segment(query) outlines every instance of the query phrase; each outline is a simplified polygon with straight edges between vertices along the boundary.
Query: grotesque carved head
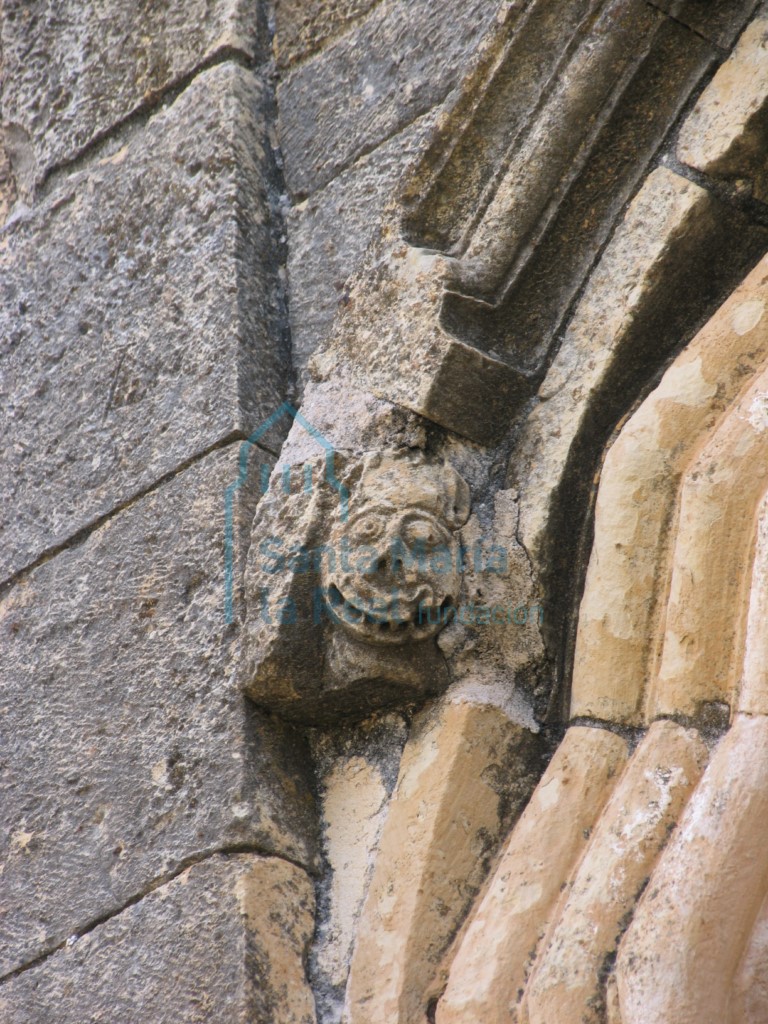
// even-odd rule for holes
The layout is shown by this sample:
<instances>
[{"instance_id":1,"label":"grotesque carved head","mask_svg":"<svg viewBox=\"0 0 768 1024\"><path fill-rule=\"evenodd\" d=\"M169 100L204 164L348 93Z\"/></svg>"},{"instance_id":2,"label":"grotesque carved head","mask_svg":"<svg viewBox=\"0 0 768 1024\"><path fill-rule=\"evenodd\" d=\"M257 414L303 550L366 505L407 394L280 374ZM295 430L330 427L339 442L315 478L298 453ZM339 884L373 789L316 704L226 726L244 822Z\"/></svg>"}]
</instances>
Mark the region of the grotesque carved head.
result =
<instances>
[{"instance_id":1,"label":"grotesque carved head","mask_svg":"<svg viewBox=\"0 0 768 1024\"><path fill-rule=\"evenodd\" d=\"M435 635L449 619L448 610L457 603L461 584L461 555L457 531L467 520L470 508L469 487L460 475L447 463L428 464L421 453L384 452L366 458L358 485L353 491L348 522L336 521L329 542L335 558L326 560L323 576L324 596L338 624L357 639L374 644L403 644L423 640Z\"/></svg>"}]
</instances>

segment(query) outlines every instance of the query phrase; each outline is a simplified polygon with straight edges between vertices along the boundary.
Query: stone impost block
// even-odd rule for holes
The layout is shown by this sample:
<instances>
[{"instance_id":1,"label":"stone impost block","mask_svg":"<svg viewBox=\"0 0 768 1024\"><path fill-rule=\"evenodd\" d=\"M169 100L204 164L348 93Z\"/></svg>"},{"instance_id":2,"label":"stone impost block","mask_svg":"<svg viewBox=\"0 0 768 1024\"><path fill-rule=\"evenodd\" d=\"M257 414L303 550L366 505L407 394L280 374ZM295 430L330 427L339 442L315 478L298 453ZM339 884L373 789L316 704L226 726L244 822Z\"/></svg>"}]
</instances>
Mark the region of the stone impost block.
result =
<instances>
[{"instance_id":1,"label":"stone impost block","mask_svg":"<svg viewBox=\"0 0 768 1024\"><path fill-rule=\"evenodd\" d=\"M192 867L83 936L71 935L65 947L37 966L0 985L0 1015L5 1024L98 1024L268 1024L315 1024L314 1001L305 978L304 962L314 926L314 895L311 879L299 868L283 860L246 854L237 856L214 856Z\"/></svg>"},{"instance_id":2,"label":"stone impost block","mask_svg":"<svg viewBox=\"0 0 768 1024\"><path fill-rule=\"evenodd\" d=\"M365 266L376 268L369 274L364 266L353 280L344 313L337 321L329 346L315 355L309 365L316 378L326 380L340 373L349 375L358 385L391 402L396 403L475 441L487 444L504 432L511 416L532 390L530 377L513 366L452 336L442 321L441 308L445 291L454 282L455 260L400 243L378 256L370 254Z\"/></svg>"},{"instance_id":3,"label":"stone impost block","mask_svg":"<svg viewBox=\"0 0 768 1024\"><path fill-rule=\"evenodd\" d=\"M0 485L0 581L148 487L181 464L227 438L255 430L283 399L287 358L279 342L268 195L270 169L259 79L241 68L228 63L205 72L121 148L65 183L44 207L6 232L0 243L0 404L4 411L5 472Z\"/></svg>"},{"instance_id":4,"label":"stone impost block","mask_svg":"<svg viewBox=\"0 0 768 1024\"><path fill-rule=\"evenodd\" d=\"M396 788L383 831L373 875L360 920L347 989L346 1019L351 1024L384 1024L425 1019L432 981L448 946L484 876L497 843L526 800L537 771L537 739L496 706L449 701L420 715L405 749Z\"/></svg>"},{"instance_id":5,"label":"stone impost block","mask_svg":"<svg viewBox=\"0 0 768 1024\"><path fill-rule=\"evenodd\" d=\"M437 1005L437 1024L506 1024L524 986L531 958L547 928L568 879L584 851L589 836L628 756L625 740L605 730L575 726L568 730L520 819L502 848L500 858L486 889L457 943L445 992Z\"/></svg>"},{"instance_id":6,"label":"stone impost block","mask_svg":"<svg viewBox=\"0 0 768 1024\"><path fill-rule=\"evenodd\" d=\"M4 755L2 783L5 828L1 837L5 913L0 926L0 958L4 972L25 963L124 904L150 885L205 851L245 846L313 865L314 805L302 767L302 744L297 736L260 716L239 693L234 677L240 649L235 629L226 625L224 584L225 488L237 477L239 445L205 457L92 532L86 540L45 562L7 592L0 603ZM235 540L240 551L249 499L234 508Z\"/></svg>"},{"instance_id":7,"label":"stone impost block","mask_svg":"<svg viewBox=\"0 0 768 1024\"><path fill-rule=\"evenodd\" d=\"M53 5L45 0L3 0L1 33L4 73L1 111L18 183L27 195L53 168L69 160L136 111L154 103L167 90L181 83L202 65L219 57L235 53L252 60L263 50L266 31L254 0L192 0L181 6L149 3L138 16L135 5L125 0L112 0L107 7L71 0L59 0Z\"/></svg>"}]
</instances>

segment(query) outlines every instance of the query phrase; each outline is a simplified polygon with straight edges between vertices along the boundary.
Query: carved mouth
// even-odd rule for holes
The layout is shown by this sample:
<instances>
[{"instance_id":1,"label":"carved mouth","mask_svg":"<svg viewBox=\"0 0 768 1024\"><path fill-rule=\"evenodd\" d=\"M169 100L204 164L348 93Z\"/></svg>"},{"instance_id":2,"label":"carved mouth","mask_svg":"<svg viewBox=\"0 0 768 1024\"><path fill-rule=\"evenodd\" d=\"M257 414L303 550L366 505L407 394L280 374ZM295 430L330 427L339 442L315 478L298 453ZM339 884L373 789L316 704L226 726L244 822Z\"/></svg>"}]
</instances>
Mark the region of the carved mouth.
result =
<instances>
[{"instance_id":1,"label":"carved mouth","mask_svg":"<svg viewBox=\"0 0 768 1024\"><path fill-rule=\"evenodd\" d=\"M385 644L402 644L426 639L434 635L450 621L450 615L453 604L451 597L447 597L438 606L430 590L429 597L416 602L404 600L384 603L375 611L366 609L364 600L344 595L334 583L328 587L326 603L335 621L344 628L370 643Z\"/></svg>"}]
</instances>

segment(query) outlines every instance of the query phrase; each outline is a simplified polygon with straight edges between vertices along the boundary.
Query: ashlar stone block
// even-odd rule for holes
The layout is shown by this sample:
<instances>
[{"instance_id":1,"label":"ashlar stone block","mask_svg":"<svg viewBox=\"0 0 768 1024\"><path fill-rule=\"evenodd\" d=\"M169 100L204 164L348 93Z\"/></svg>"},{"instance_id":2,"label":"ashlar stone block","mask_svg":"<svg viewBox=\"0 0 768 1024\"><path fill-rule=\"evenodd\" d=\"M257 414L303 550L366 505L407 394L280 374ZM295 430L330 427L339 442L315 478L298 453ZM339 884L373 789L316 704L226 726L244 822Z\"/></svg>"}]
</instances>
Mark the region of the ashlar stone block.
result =
<instances>
[{"instance_id":1,"label":"ashlar stone block","mask_svg":"<svg viewBox=\"0 0 768 1024\"><path fill-rule=\"evenodd\" d=\"M249 435L284 398L288 356L281 347L269 208L270 168L260 79L234 64L225 64L206 71L121 148L70 179L40 209L5 232L0 249L0 404L4 410L5 471L0 488L0 580L7 578L153 484L180 465L229 438Z\"/></svg>"},{"instance_id":2,"label":"ashlar stone block","mask_svg":"<svg viewBox=\"0 0 768 1024\"><path fill-rule=\"evenodd\" d=\"M527 1024L602 1024L605 1006L604 969L614 956L625 922L689 796L699 779L707 759L707 749L695 729L686 730L670 721L654 722L630 761L598 821L584 855L566 889L565 900L543 944L544 948L528 985L519 1019Z\"/></svg>"},{"instance_id":3,"label":"ashlar stone block","mask_svg":"<svg viewBox=\"0 0 768 1024\"><path fill-rule=\"evenodd\" d=\"M83 936L72 935L66 946L42 963L0 985L0 1015L6 1024L268 1024L315 1024L314 1000L305 978L304 962L314 926L314 894L311 879L299 868L284 860L245 854L234 856L214 856L193 866Z\"/></svg>"},{"instance_id":4,"label":"ashlar stone block","mask_svg":"<svg viewBox=\"0 0 768 1024\"><path fill-rule=\"evenodd\" d=\"M669 528L675 517L682 477L697 451L744 388L754 380L768 355L767 281L768 261L761 261L672 364L657 387L624 426L606 456L597 499L595 539L579 616L571 702L571 714L639 724L643 719L645 702L654 668L653 654L662 625L676 531Z\"/></svg>"},{"instance_id":5,"label":"ashlar stone block","mask_svg":"<svg viewBox=\"0 0 768 1024\"><path fill-rule=\"evenodd\" d=\"M768 9L763 7L741 37L729 58L721 67L698 101L682 128L678 141L677 153L680 160L699 170L717 177L753 180L756 196L764 202L768 193L765 165L765 143L768 138Z\"/></svg>"},{"instance_id":6,"label":"ashlar stone block","mask_svg":"<svg viewBox=\"0 0 768 1024\"><path fill-rule=\"evenodd\" d=\"M768 889L768 862L762 825L768 813L768 717L739 716L716 750L652 876L620 946L616 965L621 1021L625 1024L696 1024L729 1020L732 981L749 942L762 901Z\"/></svg>"},{"instance_id":7,"label":"ashlar stone block","mask_svg":"<svg viewBox=\"0 0 768 1024\"><path fill-rule=\"evenodd\" d=\"M421 714L405 747L399 778L382 834L376 864L360 920L347 989L346 1020L351 1024L390 1024L392 1020L413 1021L425 1018L433 980L448 946L484 876L499 841L526 801L537 774L537 738L498 707L451 699Z\"/></svg>"},{"instance_id":8,"label":"ashlar stone block","mask_svg":"<svg viewBox=\"0 0 768 1024\"><path fill-rule=\"evenodd\" d=\"M411 0L408 4L385 0L361 23L289 73L279 87L280 130L287 186L296 197L303 197L326 185L335 175L444 99L485 32L492 26L499 6L494 0L455 0L437 5L427 0Z\"/></svg>"},{"instance_id":9,"label":"ashlar stone block","mask_svg":"<svg viewBox=\"0 0 768 1024\"><path fill-rule=\"evenodd\" d=\"M225 489L237 477L239 444L203 458L93 531L86 540L55 555L6 592L0 603L0 637L4 760L1 781L5 827L0 842L5 910L0 927L0 971L7 972L52 949L197 857L221 849L253 849L314 867L316 819L301 738L278 723L265 720L240 693L234 675L240 655L237 628L226 624L224 583ZM255 496L241 490L233 512L239 552L243 550L248 507Z\"/></svg>"},{"instance_id":10,"label":"ashlar stone block","mask_svg":"<svg viewBox=\"0 0 768 1024\"><path fill-rule=\"evenodd\" d=\"M257 58L264 48L267 29L255 0L192 0L183 4L144 4L139 14L134 3L112 0L107 4L82 3L77 0L2 0L0 19L4 74L1 111L18 183L27 196L55 167L69 161L137 110L153 105L164 92L177 86L203 65L220 57L235 54L249 60Z\"/></svg>"}]
</instances>

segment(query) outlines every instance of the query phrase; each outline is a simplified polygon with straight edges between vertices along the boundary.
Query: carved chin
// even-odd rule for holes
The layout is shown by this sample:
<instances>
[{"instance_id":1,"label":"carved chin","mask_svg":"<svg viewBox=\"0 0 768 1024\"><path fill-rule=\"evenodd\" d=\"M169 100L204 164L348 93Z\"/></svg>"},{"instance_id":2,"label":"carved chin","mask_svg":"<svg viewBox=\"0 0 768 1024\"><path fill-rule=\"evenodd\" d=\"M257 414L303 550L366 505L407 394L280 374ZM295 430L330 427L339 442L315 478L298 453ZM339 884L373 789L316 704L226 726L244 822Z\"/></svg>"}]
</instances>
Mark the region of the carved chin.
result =
<instances>
[{"instance_id":1,"label":"carved chin","mask_svg":"<svg viewBox=\"0 0 768 1024\"><path fill-rule=\"evenodd\" d=\"M417 591L388 592L387 597L375 601L341 590L335 583L331 583L326 590L328 607L335 621L346 631L365 643L382 644L405 644L421 641L436 635L447 623L454 603L450 596L436 595L429 586L420 586Z\"/></svg>"}]
</instances>

